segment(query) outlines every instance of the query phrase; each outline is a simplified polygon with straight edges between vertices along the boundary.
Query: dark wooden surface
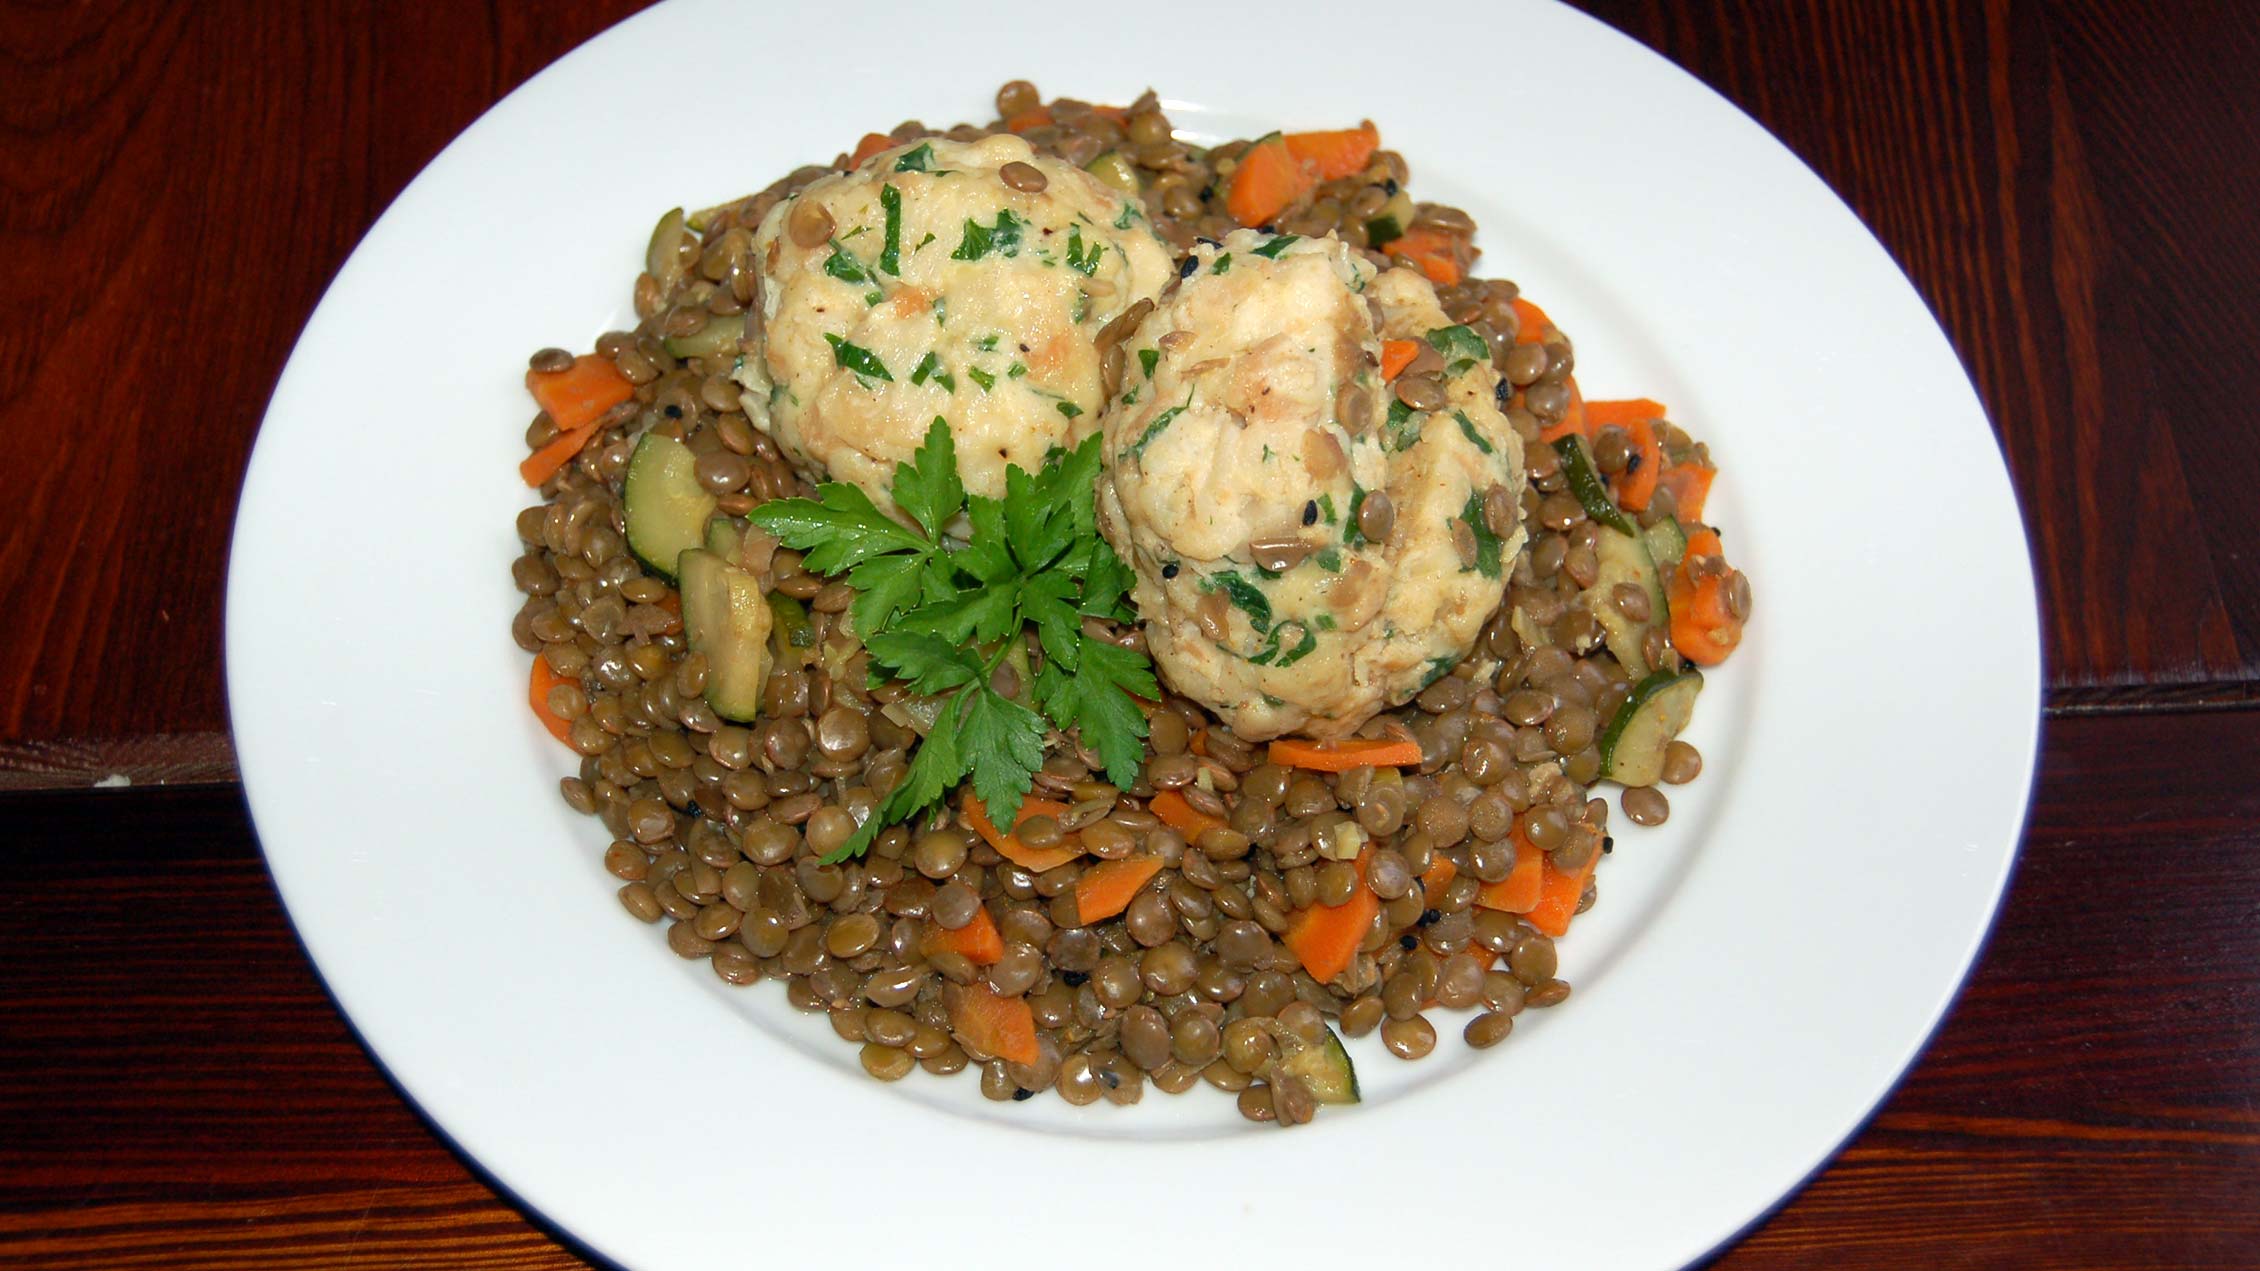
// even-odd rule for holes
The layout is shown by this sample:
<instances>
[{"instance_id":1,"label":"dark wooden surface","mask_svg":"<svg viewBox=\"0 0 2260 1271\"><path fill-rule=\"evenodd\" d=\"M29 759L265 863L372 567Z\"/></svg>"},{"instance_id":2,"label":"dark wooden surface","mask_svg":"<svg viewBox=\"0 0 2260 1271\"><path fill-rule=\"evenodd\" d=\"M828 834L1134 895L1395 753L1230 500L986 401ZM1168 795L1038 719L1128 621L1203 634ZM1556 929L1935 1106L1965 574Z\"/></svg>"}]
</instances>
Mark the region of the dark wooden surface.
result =
<instances>
[{"instance_id":1,"label":"dark wooden surface","mask_svg":"<svg viewBox=\"0 0 2260 1271\"><path fill-rule=\"evenodd\" d=\"M487 1187L387 1086L322 993L276 904L233 785L219 665L221 579L233 497L260 413L296 331L354 242L425 161L503 92L636 6L623 0L433 5L121 4L0 4L0 483L13 511L0 543L0 797L0 1217L0 1265L79 1267L578 1266L574 1253ZM1862 215L1939 315L1987 403L2022 497L2044 598L2051 716L2026 850L1995 938L1954 1013L1899 1092L1823 1176L1716 1262L1721 1267L2246 1268L2260 1266L2260 709L2260 358L2260 11L2244 3L1590 0L1585 7L1694 72L1775 131ZM111 773L184 787L85 791Z\"/></svg>"}]
</instances>

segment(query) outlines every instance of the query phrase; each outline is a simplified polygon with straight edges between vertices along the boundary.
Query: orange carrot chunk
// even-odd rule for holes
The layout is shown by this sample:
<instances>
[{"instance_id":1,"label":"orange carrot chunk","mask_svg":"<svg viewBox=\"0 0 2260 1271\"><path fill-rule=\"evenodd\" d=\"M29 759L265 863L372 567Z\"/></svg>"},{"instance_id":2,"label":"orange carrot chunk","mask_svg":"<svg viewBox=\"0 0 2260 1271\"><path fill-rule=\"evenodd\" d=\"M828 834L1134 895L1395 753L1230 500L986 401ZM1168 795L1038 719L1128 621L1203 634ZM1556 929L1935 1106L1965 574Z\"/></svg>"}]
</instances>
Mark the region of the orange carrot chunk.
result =
<instances>
[{"instance_id":1,"label":"orange carrot chunk","mask_svg":"<svg viewBox=\"0 0 2260 1271\"><path fill-rule=\"evenodd\" d=\"M1481 907L1515 913L1528 913L1540 900L1545 854L1527 840L1518 818L1510 837L1517 853L1514 865L1506 879L1484 885L1474 903Z\"/></svg>"},{"instance_id":2,"label":"orange carrot chunk","mask_svg":"<svg viewBox=\"0 0 2260 1271\"><path fill-rule=\"evenodd\" d=\"M1661 486L1673 494L1675 502L1675 515L1682 521L1700 520L1709 490L1716 475L1715 467L1697 464L1679 464L1666 469L1660 480Z\"/></svg>"},{"instance_id":3,"label":"orange carrot chunk","mask_svg":"<svg viewBox=\"0 0 2260 1271\"><path fill-rule=\"evenodd\" d=\"M1586 403L1588 421L1594 429L1610 426L1629 428L1633 423L1640 421L1652 421L1664 418L1668 412L1663 405L1650 399L1593 400Z\"/></svg>"},{"instance_id":4,"label":"orange carrot chunk","mask_svg":"<svg viewBox=\"0 0 2260 1271\"><path fill-rule=\"evenodd\" d=\"M538 488L563 467L577 457L599 430L597 425L591 424L560 435L528 456L518 467L522 478L529 487Z\"/></svg>"},{"instance_id":5,"label":"orange carrot chunk","mask_svg":"<svg viewBox=\"0 0 2260 1271\"><path fill-rule=\"evenodd\" d=\"M1041 1056L1032 1010L1024 998L1000 996L984 982L977 980L965 986L951 985L945 995L953 1035L967 1051L1023 1065L1035 1065Z\"/></svg>"},{"instance_id":6,"label":"orange carrot chunk","mask_svg":"<svg viewBox=\"0 0 2260 1271\"><path fill-rule=\"evenodd\" d=\"M1233 172L1226 199L1227 209L1239 224L1252 227L1269 224L1316 185L1316 176L1290 152L1282 135L1274 133L1258 140L1241 156Z\"/></svg>"},{"instance_id":7,"label":"orange carrot chunk","mask_svg":"<svg viewBox=\"0 0 2260 1271\"><path fill-rule=\"evenodd\" d=\"M964 798L961 810L965 821L1001 855L1026 869L1040 874L1082 856L1084 851L1079 842L1063 842L1059 847L1044 849L1031 847L1021 842L1016 835L1005 834L990 820L983 802L969 791ZM1068 811L1067 805L1054 801L1024 796L1014 823L1015 832L1021 823L1040 813L1058 818Z\"/></svg>"},{"instance_id":8,"label":"orange carrot chunk","mask_svg":"<svg viewBox=\"0 0 2260 1271\"><path fill-rule=\"evenodd\" d=\"M1455 285L1463 279L1463 272L1452 251L1452 237L1439 230L1416 226L1382 247L1385 254L1402 258L1416 267L1433 283L1440 286Z\"/></svg>"},{"instance_id":9,"label":"orange carrot chunk","mask_svg":"<svg viewBox=\"0 0 2260 1271\"><path fill-rule=\"evenodd\" d=\"M1323 984L1334 980L1350 965L1379 911L1381 900L1364 882L1370 849L1360 854L1354 864L1359 882L1351 897L1339 906L1315 905L1296 911L1282 940L1311 976Z\"/></svg>"},{"instance_id":10,"label":"orange carrot chunk","mask_svg":"<svg viewBox=\"0 0 2260 1271\"><path fill-rule=\"evenodd\" d=\"M1564 871L1556 867L1550 857L1544 863L1538 902L1525 916L1532 926L1548 936L1559 937L1566 933L1584 889L1603 853L1596 850L1590 853L1582 866L1574 871Z\"/></svg>"},{"instance_id":11,"label":"orange carrot chunk","mask_svg":"<svg viewBox=\"0 0 2260 1271\"><path fill-rule=\"evenodd\" d=\"M1385 379L1390 380L1397 378L1418 355L1420 342L1413 340L1384 340L1382 344L1381 369Z\"/></svg>"},{"instance_id":12,"label":"orange carrot chunk","mask_svg":"<svg viewBox=\"0 0 2260 1271\"><path fill-rule=\"evenodd\" d=\"M1458 868L1455 862L1449 857L1439 854L1433 858L1431 866L1421 877L1425 907L1438 909L1445 891L1457 876Z\"/></svg>"},{"instance_id":13,"label":"orange carrot chunk","mask_svg":"<svg viewBox=\"0 0 2260 1271\"><path fill-rule=\"evenodd\" d=\"M865 134L858 143L851 155L851 165L859 167L869 158L895 144L889 136L873 132Z\"/></svg>"},{"instance_id":14,"label":"orange carrot chunk","mask_svg":"<svg viewBox=\"0 0 2260 1271\"><path fill-rule=\"evenodd\" d=\"M1318 180L1335 180L1356 175L1363 171L1378 148L1379 140L1377 127L1368 119L1355 129L1287 134L1282 140L1292 157L1309 164Z\"/></svg>"},{"instance_id":15,"label":"orange carrot chunk","mask_svg":"<svg viewBox=\"0 0 2260 1271\"><path fill-rule=\"evenodd\" d=\"M1624 509L1637 512L1647 508L1659 484L1664 463L1664 455L1653 423L1649 418L1634 419L1626 428L1631 446L1631 453L1626 469L1614 479L1617 500ZM1599 428L1589 408L1587 415L1588 426Z\"/></svg>"},{"instance_id":16,"label":"orange carrot chunk","mask_svg":"<svg viewBox=\"0 0 2260 1271\"><path fill-rule=\"evenodd\" d=\"M1345 771L1359 767L1416 766L1423 762L1419 743L1408 738L1352 738L1333 741L1318 741L1296 738L1284 738L1270 742L1267 757L1272 764L1318 771Z\"/></svg>"},{"instance_id":17,"label":"orange carrot chunk","mask_svg":"<svg viewBox=\"0 0 2260 1271\"><path fill-rule=\"evenodd\" d=\"M1670 634L1673 647L1697 665L1712 666L1723 662L1739 643L1743 628L1726 607L1724 577L1715 575L1694 582L1683 571L1674 573L1666 588L1671 613Z\"/></svg>"},{"instance_id":18,"label":"orange carrot chunk","mask_svg":"<svg viewBox=\"0 0 2260 1271\"><path fill-rule=\"evenodd\" d=\"M530 706L544 726L560 741L570 744L570 722L555 714L547 702L552 688L574 682L553 670L545 657L536 654L533 661L529 691Z\"/></svg>"},{"instance_id":19,"label":"orange carrot chunk","mask_svg":"<svg viewBox=\"0 0 2260 1271\"><path fill-rule=\"evenodd\" d=\"M1546 332L1554 324L1540 307L1519 296L1512 303L1512 307L1517 316L1516 343L1542 343Z\"/></svg>"},{"instance_id":20,"label":"orange carrot chunk","mask_svg":"<svg viewBox=\"0 0 2260 1271\"><path fill-rule=\"evenodd\" d=\"M1225 826L1224 820L1193 807L1180 792L1173 790L1158 791L1149 802L1148 809L1190 841L1206 830Z\"/></svg>"},{"instance_id":21,"label":"orange carrot chunk","mask_svg":"<svg viewBox=\"0 0 2260 1271\"><path fill-rule=\"evenodd\" d=\"M1587 405L1573 374L1565 379L1565 383L1569 391L1569 403L1562 420L1541 430L1541 439L1550 443L1564 436L1573 435L1590 437L1593 426L1587 411ZM1519 405L1521 401L1519 392L1514 402Z\"/></svg>"},{"instance_id":22,"label":"orange carrot chunk","mask_svg":"<svg viewBox=\"0 0 2260 1271\"><path fill-rule=\"evenodd\" d=\"M1005 120L1005 126L1010 132L1021 133L1036 127L1050 124L1054 122L1052 114L1048 106L1040 105Z\"/></svg>"},{"instance_id":23,"label":"orange carrot chunk","mask_svg":"<svg viewBox=\"0 0 2260 1271\"><path fill-rule=\"evenodd\" d=\"M976 909L974 919L964 927L952 931L929 918L919 941L921 952L928 957L943 952L957 952L976 965L991 965L1000 960L1004 951L1000 930L986 908Z\"/></svg>"},{"instance_id":24,"label":"orange carrot chunk","mask_svg":"<svg viewBox=\"0 0 2260 1271\"><path fill-rule=\"evenodd\" d=\"M604 413L633 396L634 388L611 360L593 353L578 356L570 367L555 372L527 371L525 382L538 407L547 412L561 433L568 433L594 424Z\"/></svg>"},{"instance_id":25,"label":"orange carrot chunk","mask_svg":"<svg viewBox=\"0 0 2260 1271\"><path fill-rule=\"evenodd\" d=\"M1101 862L1083 871L1077 879L1075 888L1078 913L1081 923L1086 926L1120 914L1162 867L1163 861L1158 857L1134 856Z\"/></svg>"}]
</instances>

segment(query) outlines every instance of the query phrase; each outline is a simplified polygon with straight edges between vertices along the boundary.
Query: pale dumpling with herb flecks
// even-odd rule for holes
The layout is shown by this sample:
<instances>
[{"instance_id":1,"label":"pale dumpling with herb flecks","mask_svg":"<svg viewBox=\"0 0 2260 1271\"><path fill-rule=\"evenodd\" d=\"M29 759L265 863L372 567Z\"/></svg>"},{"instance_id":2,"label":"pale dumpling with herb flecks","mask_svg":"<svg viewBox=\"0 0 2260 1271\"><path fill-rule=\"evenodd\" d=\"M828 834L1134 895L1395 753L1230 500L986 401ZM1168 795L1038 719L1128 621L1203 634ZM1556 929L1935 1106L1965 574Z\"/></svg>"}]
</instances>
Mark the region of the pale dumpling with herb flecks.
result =
<instances>
[{"instance_id":1,"label":"pale dumpling with herb flecks","mask_svg":"<svg viewBox=\"0 0 2260 1271\"><path fill-rule=\"evenodd\" d=\"M1496 404L1498 380L1482 337L1446 318L1428 281L1406 267L1380 273L1341 241L1242 231L1196 248L1190 266L1126 338L1121 381L1101 418L1105 463L1097 498L1100 530L1138 575L1134 594L1157 670L1174 690L1204 704L1249 741L1296 733L1325 738L1344 736L1467 658L1501 600L1522 542L1523 444ZM1401 402L1379 371L1382 340L1417 340L1421 360L1406 371L1425 410Z\"/></svg>"},{"instance_id":2,"label":"pale dumpling with herb flecks","mask_svg":"<svg viewBox=\"0 0 2260 1271\"><path fill-rule=\"evenodd\" d=\"M886 490L898 462L908 462L937 416L949 422L965 487L976 494L1000 497L1007 464L1033 470L1101 407L1101 366L1094 335L1136 301L1152 296L1171 275L1171 255L1150 230L1139 202L1060 161L1036 155L1024 139L1000 134L967 144L936 138L881 151L854 170L820 180L773 208L755 233L759 308L737 376L747 417L811 477L850 482L891 510Z\"/></svg>"}]
</instances>

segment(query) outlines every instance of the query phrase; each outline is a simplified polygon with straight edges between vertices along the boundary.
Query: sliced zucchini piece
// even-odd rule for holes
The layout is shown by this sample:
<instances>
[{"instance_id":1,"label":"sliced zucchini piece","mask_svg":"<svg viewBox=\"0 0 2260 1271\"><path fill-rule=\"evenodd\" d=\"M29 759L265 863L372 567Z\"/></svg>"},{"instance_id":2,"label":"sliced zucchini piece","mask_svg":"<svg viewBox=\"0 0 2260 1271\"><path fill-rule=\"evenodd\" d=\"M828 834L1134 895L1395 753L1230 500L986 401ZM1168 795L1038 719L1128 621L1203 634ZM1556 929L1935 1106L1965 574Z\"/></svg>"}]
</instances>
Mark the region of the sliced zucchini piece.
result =
<instances>
[{"instance_id":1,"label":"sliced zucchini piece","mask_svg":"<svg viewBox=\"0 0 2260 1271\"><path fill-rule=\"evenodd\" d=\"M704 548L727 563L737 564L742 541L741 523L733 518L718 516L710 520L706 530Z\"/></svg>"},{"instance_id":2,"label":"sliced zucchini piece","mask_svg":"<svg viewBox=\"0 0 2260 1271\"><path fill-rule=\"evenodd\" d=\"M1414 204L1407 192L1401 188L1374 217L1368 219L1366 226L1370 248L1377 249L1402 236L1412 223L1414 214Z\"/></svg>"},{"instance_id":3,"label":"sliced zucchini piece","mask_svg":"<svg viewBox=\"0 0 2260 1271\"><path fill-rule=\"evenodd\" d=\"M1675 517L1665 517L1643 531L1643 536L1651 558L1659 573L1673 570L1684 557L1687 546L1687 534Z\"/></svg>"},{"instance_id":4,"label":"sliced zucchini piece","mask_svg":"<svg viewBox=\"0 0 2260 1271\"><path fill-rule=\"evenodd\" d=\"M646 267L658 283L662 295L671 290L685 278L685 269L681 262L681 248L687 237L687 222L683 208L676 207L663 214L656 224L647 244Z\"/></svg>"},{"instance_id":5,"label":"sliced zucchini piece","mask_svg":"<svg viewBox=\"0 0 2260 1271\"><path fill-rule=\"evenodd\" d=\"M642 436L630 458L622 488L627 544L647 568L672 582L677 559L684 550L702 546L717 501L697 480L694 456L685 444L653 431Z\"/></svg>"},{"instance_id":6,"label":"sliced zucchini piece","mask_svg":"<svg viewBox=\"0 0 2260 1271\"><path fill-rule=\"evenodd\" d=\"M1136 169L1128 158L1117 150L1109 150L1092 159L1083 169L1103 183L1125 195L1136 196L1140 193Z\"/></svg>"},{"instance_id":7,"label":"sliced zucchini piece","mask_svg":"<svg viewBox=\"0 0 2260 1271\"><path fill-rule=\"evenodd\" d=\"M1562 467L1569 489L1592 520L1629 535L1638 536L1639 527L1619 509L1611 497L1582 437L1571 434L1555 439L1553 445L1561 459Z\"/></svg>"},{"instance_id":8,"label":"sliced zucchini piece","mask_svg":"<svg viewBox=\"0 0 2260 1271\"><path fill-rule=\"evenodd\" d=\"M802 601L780 593L771 593L768 599L771 615L771 635L772 651L776 665L798 669L811 660L816 641L814 630Z\"/></svg>"},{"instance_id":9,"label":"sliced zucchini piece","mask_svg":"<svg viewBox=\"0 0 2260 1271\"><path fill-rule=\"evenodd\" d=\"M1279 1067L1282 1072L1302 1078L1320 1104L1352 1104L1360 1102L1361 1095L1354 1065L1338 1037L1330 1028L1325 1029L1324 1041L1315 1044L1304 1041L1290 1030L1281 1027L1271 1030L1281 1053Z\"/></svg>"},{"instance_id":10,"label":"sliced zucchini piece","mask_svg":"<svg viewBox=\"0 0 2260 1271\"><path fill-rule=\"evenodd\" d=\"M1666 747L1689 723L1704 677L1693 669L1677 672L1658 670L1639 681L1603 733L1598 744L1601 777L1628 786L1652 786L1661 779Z\"/></svg>"},{"instance_id":11,"label":"sliced zucchini piece","mask_svg":"<svg viewBox=\"0 0 2260 1271\"><path fill-rule=\"evenodd\" d=\"M1604 526L1594 542L1599 566L1594 584L1584 592L1590 612L1603 629L1607 645L1622 666L1636 681L1650 671L1644 652L1648 632L1668 620L1667 603L1659 572L1643 539ZM1649 618L1637 622L1624 614L1612 596L1618 585L1628 583L1642 588L1649 598Z\"/></svg>"},{"instance_id":12,"label":"sliced zucchini piece","mask_svg":"<svg viewBox=\"0 0 2260 1271\"><path fill-rule=\"evenodd\" d=\"M703 695L716 714L733 722L752 723L757 713L768 664L772 611L756 577L725 563L722 558L702 548L682 550L678 562L684 629L690 648L706 654L708 665Z\"/></svg>"},{"instance_id":13,"label":"sliced zucchini piece","mask_svg":"<svg viewBox=\"0 0 2260 1271\"><path fill-rule=\"evenodd\" d=\"M718 315L710 318L701 328L687 335L666 337L662 343L667 352L676 358L709 357L738 351L738 342L745 329L745 318L740 315Z\"/></svg>"}]
</instances>

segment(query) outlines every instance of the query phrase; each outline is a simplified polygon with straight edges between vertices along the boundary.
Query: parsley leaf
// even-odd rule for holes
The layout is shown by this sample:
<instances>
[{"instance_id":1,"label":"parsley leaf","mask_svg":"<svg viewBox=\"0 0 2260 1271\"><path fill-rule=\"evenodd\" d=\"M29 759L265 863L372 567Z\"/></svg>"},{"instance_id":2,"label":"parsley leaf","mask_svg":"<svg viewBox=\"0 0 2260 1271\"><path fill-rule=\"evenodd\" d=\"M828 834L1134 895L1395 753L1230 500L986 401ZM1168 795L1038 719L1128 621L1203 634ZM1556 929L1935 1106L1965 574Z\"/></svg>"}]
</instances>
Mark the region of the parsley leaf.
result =
<instances>
[{"instance_id":1,"label":"parsley leaf","mask_svg":"<svg viewBox=\"0 0 2260 1271\"><path fill-rule=\"evenodd\" d=\"M1095 274L1105 249L1104 244L1096 243L1090 245L1087 257L1079 226L1072 226L1067 257L1068 265L1088 277Z\"/></svg>"},{"instance_id":2,"label":"parsley leaf","mask_svg":"<svg viewBox=\"0 0 2260 1271\"><path fill-rule=\"evenodd\" d=\"M1192 395L1190 390L1185 402L1165 410L1156 415L1128 450L1128 457L1135 461L1142 461L1142 455L1147 446L1169 427L1176 417L1189 406Z\"/></svg>"},{"instance_id":3,"label":"parsley leaf","mask_svg":"<svg viewBox=\"0 0 2260 1271\"><path fill-rule=\"evenodd\" d=\"M968 366L967 375L986 392L992 390L996 381L996 375L977 366Z\"/></svg>"},{"instance_id":4,"label":"parsley leaf","mask_svg":"<svg viewBox=\"0 0 2260 1271\"><path fill-rule=\"evenodd\" d=\"M917 694L935 695L976 682L981 676L980 664L966 648L923 632L883 631L864 638L874 664L885 668Z\"/></svg>"},{"instance_id":5,"label":"parsley leaf","mask_svg":"<svg viewBox=\"0 0 2260 1271\"><path fill-rule=\"evenodd\" d=\"M894 791L828 860L841 860L864 852L886 826L920 816L966 780L996 818L1009 823L1031 786L1051 733L1073 734L1102 757L1111 779L1127 787L1139 778L1147 722L1133 697L1159 696L1146 656L1085 634L1084 619L1129 620L1132 573L1097 534L1094 489L1102 459L1096 434L1071 451L1055 450L1036 473L1008 465L1004 499L970 496L964 491L946 421L937 419L912 463L897 465L889 493L914 525L884 517L858 488L835 483L819 485L816 499L774 500L751 515L822 573L845 571L856 594L851 616L869 654L874 681L897 680L912 693L942 700L941 710ZM1020 700L997 693L993 677L1010 662L1026 690ZM963 545L941 534L962 509L971 536ZM1021 633L1033 626L1045 658L1036 668Z\"/></svg>"},{"instance_id":6,"label":"parsley leaf","mask_svg":"<svg viewBox=\"0 0 2260 1271\"><path fill-rule=\"evenodd\" d=\"M1253 254L1276 260L1285 249L1297 241L1300 236L1292 234L1279 234L1260 247L1253 249Z\"/></svg>"},{"instance_id":7,"label":"parsley leaf","mask_svg":"<svg viewBox=\"0 0 2260 1271\"><path fill-rule=\"evenodd\" d=\"M829 574L847 570L889 552L931 550L931 544L922 536L881 513L860 488L840 483L826 483L818 488L816 500L801 498L774 500L755 509L748 519L805 554L804 565L812 573Z\"/></svg>"},{"instance_id":8,"label":"parsley leaf","mask_svg":"<svg viewBox=\"0 0 2260 1271\"><path fill-rule=\"evenodd\" d=\"M890 488L895 502L937 540L945 526L964 505L965 491L957 470L953 436L944 417L938 416L932 421L923 445L914 453L913 464L897 463Z\"/></svg>"},{"instance_id":9,"label":"parsley leaf","mask_svg":"<svg viewBox=\"0 0 2260 1271\"><path fill-rule=\"evenodd\" d=\"M832 244L832 252L823 266L823 271L829 276L851 284L858 284L872 281L871 275L861 262L848 252L835 240Z\"/></svg>"},{"instance_id":10,"label":"parsley leaf","mask_svg":"<svg viewBox=\"0 0 2260 1271\"><path fill-rule=\"evenodd\" d=\"M972 758L971 777L974 790L986 806L1015 813L1032 784L1032 773L1044 763L1045 719L1033 710L984 686L966 695L960 746Z\"/></svg>"},{"instance_id":11,"label":"parsley leaf","mask_svg":"<svg viewBox=\"0 0 2260 1271\"><path fill-rule=\"evenodd\" d=\"M891 382L893 377L880 359L871 351L831 333L826 333L825 338L833 350L836 365L866 377Z\"/></svg>"},{"instance_id":12,"label":"parsley leaf","mask_svg":"<svg viewBox=\"0 0 2260 1271\"><path fill-rule=\"evenodd\" d=\"M1427 333L1427 342L1447 360L1446 374L1456 375L1479 363L1491 360L1490 348L1486 341L1468 325L1455 325L1432 330Z\"/></svg>"},{"instance_id":13,"label":"parsley leaf","mask_svg":"<svg viewBox=\"0 0 2260 1271\"><path fill-rule=\"evenodd\" d=\"M948 391L954 393L955 383L954 377L943 369L937 352L930 350L910 375L910 382L914 385L924 384L929 378Z\"/></svg>"},{"instance_id":14,"label":"parsley leaf","mask_svg":"<svg viewBox=\"0 0 2260 1271\"><path fill-rule=\"evenodd\" d=\"M1133 697L1157 697L1160 691L1145 657L1102 640L1079 635L1075 673L1039 677L1038 696L1054 723L1070 718L1079 724L1083 741L1101 756L1110 780L1126 788L1137 781L1142 769L1146 722Z\"/></svg>"},{"instance_id":15,"label":"parsley leaf","mask_svg":"<svg viewBox=\"0 0 2260 1271\"><path fill-rule=\"evenodd\" d=\"M994 224L986 226L969 219L964 222L964 233L958 248L952 252L952 259L964 261L980 260L992 251L1007 257L1018 256L1023 221L1009 209L999 209Z\"/></svg>"},{"instance_id":16,"label":"parsley leaf","mask_svg":"<svg viewBox=\"0 0 2260 1271\"><path fill-rule=\"evenodd\" d=\"M1268 598L1262 590L1234 571L1223 571L1202 580L1198 588L1204 592L1222 590L1234 606L1243 610L1248 616L1251 623L1259 632L1268 631L1272 624L1272 613Z\"/></svg>"},{"instance_id":17,"label":"parsley leaf","mask_svg":"<svg viewBox=\"0 0 2260 1271\"><path fill-rule=\"evenodd\" d=\"M880 199L884 213L884 244L878 260L878 268L889 274L900 276L899 262L902 224L902 200L899 192L891 184L882 186Z\"/></svg>"},{"instance_id":18,"label":"parsley leaf","mask_svg":"<svg viewBox=\"0 0 2260 1271\"><path fill-rule=\"evenodd\" d=\"M1421 414L1401 401L1391 398L1384 426L1384 444L1386 449L1400 453L1418 443L1422 434Z\"/></svg>"},{"instance_id":19,"label":"parsley leaf","mask_svg":"<svg viewBox=\"0 0 2260 1271\"><path fill-rule=\"evenodd\" d=\"M894 169L897 172L930 172L934 154L931 143L923 142L899 157Z\"/></svg>"},{"instance_id":20,"label":"parsley leaf","mask_svg":"<svg viewBox=\"0 0 2260 1271\"><path fill-rule=\"evenodd\" d=\"M1142 369L1146 377L1150 379L1153 375L1160 356L1158 348L1140 349L1137 354Z\"/></svg>"},{"instance_id":21,"label":"parsley leaf","mask_svg":"<svg viewBox=\"0 0 2260 1271\"><path fill-rule=\"evenodd\" d=\"M1452 413L1463 435L1484 454L1488 455L1494 453L1494 447L1481 433L1463 411L1456 410Z\"/></svg>"},{"instance_id":22,"label":"parsley leaf","mask_svg":"<svg viewBox=\"0 0 2260 1271\"><path fill-rule=\"evenodd\" d=\"M1476 562L1462 569L1473 568L1486 577L1495 579L1501 577L1503 548L1502 539L1491 531L1484 517L1483 500L1481 493L1471 492L1458 518L1472 530L1477 547Z\"/></svg>"}]
</instances>

